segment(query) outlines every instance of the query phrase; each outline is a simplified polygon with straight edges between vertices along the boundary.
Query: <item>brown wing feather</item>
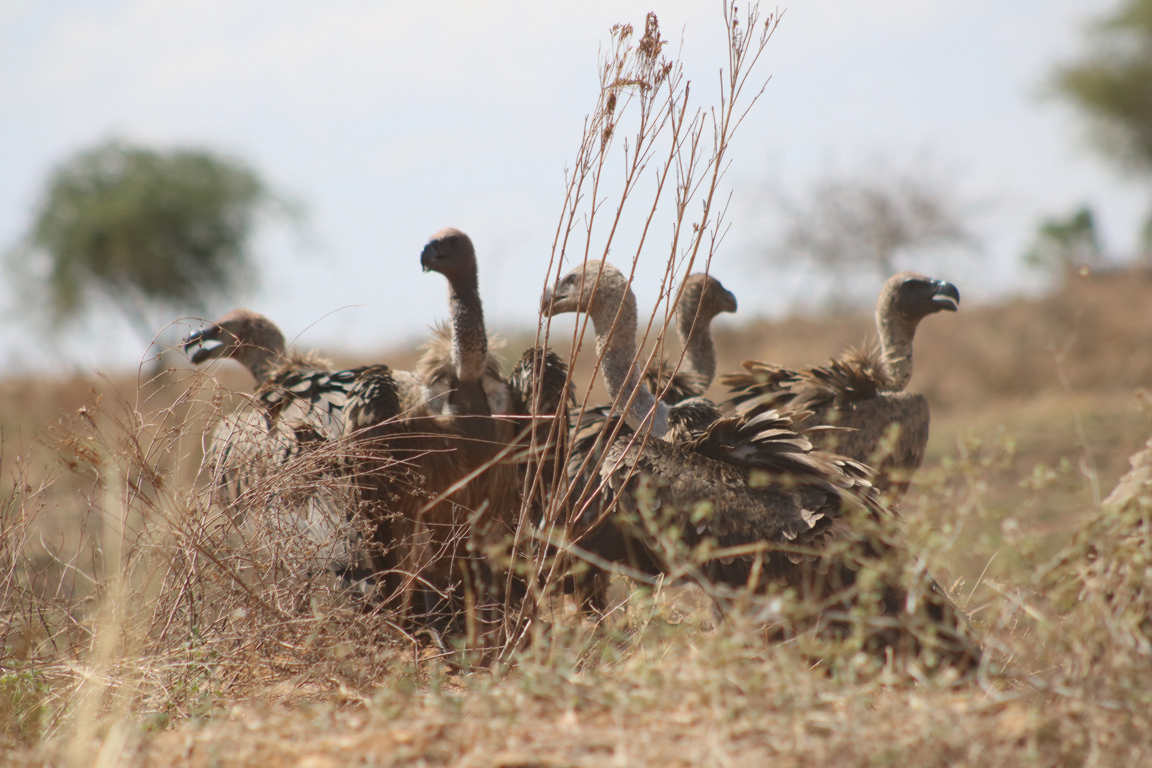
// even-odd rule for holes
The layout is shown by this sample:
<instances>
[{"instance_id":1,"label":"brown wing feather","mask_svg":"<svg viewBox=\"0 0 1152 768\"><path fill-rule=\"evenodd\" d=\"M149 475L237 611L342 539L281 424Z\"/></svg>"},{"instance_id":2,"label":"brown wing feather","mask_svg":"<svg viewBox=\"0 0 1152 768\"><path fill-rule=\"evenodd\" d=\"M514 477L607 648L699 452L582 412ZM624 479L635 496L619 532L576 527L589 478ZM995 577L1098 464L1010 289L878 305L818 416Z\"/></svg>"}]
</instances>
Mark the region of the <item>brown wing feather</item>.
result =
<instances>
[{"instance_id":1,"label":"brown wing feather","mask_svg":"<svg viewBox=\"0 0 1152 768\"><path fill-rule=\"evenodd\" d=\"M486 589L494 584L486 562L490 551L510 538L519 508L519 485L516 467L501 453L514 437L514 425L506 419L474 416L451 416L405 411L391 372L381 365L361 374L348 393L348 422L354 431L354 472L362 514L373 522L374 562L381 577L381 596L404 617L425 621L452 620L463 613L468 595L488 601L495 598Z\"/></svg>"},{"instance_id":2,"label":"brown wing feather","mask_svg":"<svg viewBox=\"0 0 1152 768\"><path fill-rule=\"evenodd\" d=\"M891 570L906 561L890 514L878 501L868 468L849 459L811 449L806 436L793 431L790 417L764 413L750 421L735 417L721 420L690 442L674 444L650 440L646 446L619 439L606 453L600 470L611 500L601 528L591 531L586 545L605 558L626 562L640 571L689 574L696 563L705 582L765 592L787 585L813 605L825 606L824 620L842 632L850 631L861 570L875 567L881 574L877 606L886 618L870 629L875 647L896 646L917 653L926 646L962 669L980 660L980 649L964 616L929 577L920 585Z\"/></svg>"},{"instance_id":3,"label":"brown wing feather","mask_svg":"<svg viewBox=\"0 0 1152 768\"><path fill-rule=\"evenodd\" d=\"M510 374L509 384L513 397L513 412L524 419L518 432L517 443L522 477L533 496L533 518L539 520L548 502L560 489L562 457L566 455L569 435L569 408L575 405L575 392L568 375L568 366L557 354L545 348L531 347L524 352Z\"/></svg>"},{"instance_id":4,"label":"brown wing feather","mask_svg":"<svg viewBox=\"0 0 1152 768\"><path fill-rule=\"evenodd\" d=\"M285 360L302 368L281 367L262 385L252 401L222 420L216 428L204 462L213 476L214 496L253 531L252 547L265 549L283 564L311 573L326 569L340 575L347 585L360 587L371 579L356 520L351 513L353 488L346 476L347 468L341 443L345 430L345 411L351 386L367 371L388 373L385 366L338 371L309 367L321 362L315 356L288 356Z\"/></svg>"},{"instance_id":5,"label":"brown wing feather","mask_svg":"<svg viewBox=\"0 0 1152 768\"><path fill-rule=\"evenodd\" d=\"M687 399L703 395L708 386L701 376L693 372L682 369L674 371L671 364L664 360L654 360L646 370L643 379L646 386L661 400L670 405L677 404Z\"/></svg>"},{"instance_id":6,"label":"brown wing feather","mask_svg":"<svg viewBox=\"0 0 1152 768\"><path fill-rule=\"evenodd\" d=\"M743 363L745 373L725 376L723 382L731 391L729 403L736 413L751 416L775 409L807 410L810 415L800 426L830 425L840 429L815 432L810 437L817 448L871 464L877 469L876 486L882 490L892 490L898 498L907 488L911 476L922 463L927 443L930 415L927 401L922 395L884 391L890 386L879 348L873 346L850 350L827 365L799 371L770 364L750 361Z\"/></svg>"},{"instance_id":7,"label":"brown wing feather","mask_svg":"<svg viewBox=\"0 0 1152 768\"><path fill-rule=\"evenodd\" d=\"M354 454L357 458L359 497L375 526L376 564L383 577L384 594L405 617L459 616L468 592L476 596L479 584L462 584L463 573L473 573L473 567L482 569L491 548L502 546L509 538L516 521L519 504L519 483L515 465L499 456L501 446L495 442L478 443L449 419L426 416L406 416L367 428L357 435ZM505 420L493 419L499 440L513 439ZM471 564L461 571L461 563Z\"/></svg>"}]
</instances>

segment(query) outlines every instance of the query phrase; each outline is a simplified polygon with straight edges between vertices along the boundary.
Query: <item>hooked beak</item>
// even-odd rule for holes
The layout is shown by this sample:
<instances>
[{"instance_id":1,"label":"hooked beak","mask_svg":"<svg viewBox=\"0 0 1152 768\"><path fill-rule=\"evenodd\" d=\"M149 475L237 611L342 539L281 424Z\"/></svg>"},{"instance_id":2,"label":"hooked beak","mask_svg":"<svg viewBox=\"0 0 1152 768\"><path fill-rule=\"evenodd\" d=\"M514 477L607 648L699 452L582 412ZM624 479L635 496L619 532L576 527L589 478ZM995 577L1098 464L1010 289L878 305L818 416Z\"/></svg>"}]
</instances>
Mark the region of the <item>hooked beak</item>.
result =
<instances>
[{"instance_id":1,"label":"hooked beak","mask_svg":"<svg viewBox=\"0 0 1152 768\"><path fill-rule=\"evenodd\" d=\"M427 244L423 249L421 255L421 265L424 272L432 271L434 263L440 258L438 244L434 241Z\"/></svg>"},{"instance_id":2,"label":"hooked beak","mask_svg":"<svg viewBox=\"0 0 1152 768\"><path fill-rule=\"evenodd\" d=\"M955 285L945 281L937 281L935 293L932 298L932 303L940 310L956 312L960 303L960 296L958 288Z\"/></svg>"},{"instance_id":3,"label":"hooked beak","mask_svg":"<svg viewBox=\"0 0 1152 768\"><path fill-rule=\"evenodd\" d=\"M722 311L734 313L737 311L737 300L735 296L731 291L725 290L725 294L724 298L725 300L722 305Z\"/></svg>"},{"instance_id":4,"label":"hooked beak","mask_svg":"<svg viewBox=\"0 0 1152 768\"><path fill-rule=\"evenodd\" d=\"M204 346L205 342L218 342L219 326L213 324L205 328L194 332L184 339L182 345L182 351L189 356L192 364L199 364L208 359L215 357L218 351L224 345L217 343L213 346ZM196 346L195 351L189 354L189 349Z\"/></svg>"}]
</instances>

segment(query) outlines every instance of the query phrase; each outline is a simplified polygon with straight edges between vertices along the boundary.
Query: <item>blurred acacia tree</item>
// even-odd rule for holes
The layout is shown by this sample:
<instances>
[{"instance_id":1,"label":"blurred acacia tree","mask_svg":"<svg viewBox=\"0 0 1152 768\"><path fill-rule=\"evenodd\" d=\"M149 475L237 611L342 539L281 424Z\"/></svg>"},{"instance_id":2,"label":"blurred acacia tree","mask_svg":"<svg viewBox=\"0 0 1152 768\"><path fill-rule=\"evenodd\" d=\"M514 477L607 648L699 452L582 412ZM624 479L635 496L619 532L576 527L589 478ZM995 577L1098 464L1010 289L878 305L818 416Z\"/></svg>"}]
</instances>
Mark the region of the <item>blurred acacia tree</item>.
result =
<instances>
[{"instance_id":1,"label":"blurred acacia tree","mask_svg":"<svg viewBox=\"0 0 1152 768\"><path fill-rule=\"evenodd\" d=\"M1152 0L1125 0L1118 11L1096 23L1090 31L1091 48L1080 60L1060 67L1055 73L1054 82L1057 92L1093 120L1099 149L1107 156L1118 162L1123 170L1152 175Z\"/></svg>"},{"instance_id":2,"label":"blurred acacia tree","mask_svg":"<svg viewBox=\"0 0 1152 768\"><path fill-rule=\"evenodd\" d=\"M1089 49L1081 58L1058 68L1052 78L1057 93L1090 119L1094 143L1103 156L1112 160L1122 172L1152 180L1152 0L1123 0L1114 13L1095 22L1089 31ZM1152 211L1141 232L1145 258L1152 258Z\"/></svg>"},{"instance_id":3,"label":"blurred acacia tree","mask_svg":"<svg viewBox=\"0 0 1152 768\"><path fill-rule=\"evenodd\" d=\"M844 280L846 273L870 272L882 281L899 270L898 260L908 254L934 248L976 248L979 240L971 224L971 206L947 189L928 168L904 170L872 165L858 170L825 174L800 194L780 200L780 211L785 223L783 235L772 256L785 260L800 258Z\"/></svg>"},{"instance_id":4,"label":"blurred acacia tree","mask_svg":"<svg viewBox=\"0 0 1152 768\"><path fill-rule=\"evenodd\" d=\"M1029 265L1060 270L1065 276L1099 267L1103 260L1103 251L1094 214L1089 207L1083 206L1067 217L1048 219L1040 224L1031 249L1024 256Z\"/></svg>"},{"instance_id":5,"label":"blurred acacia tree","mask_svg":"<svg viewBox=\"0 0 1152 768\"><path fill-rule=\"evenodd\" d=\"M239 286L249 287L256 278L251 242L258 215L264 211L298 217L297 207L273 193L259 175L242 161L196 149L177 149L163 152L110 140L71 156L56 167L48 179L28 233L8 258L29 299L42 306L55 330L83 316L98 297L117 307L146 341L156 333L152 312L203 312L209 300L228 296Z\"/></svg>"}]
</instances>

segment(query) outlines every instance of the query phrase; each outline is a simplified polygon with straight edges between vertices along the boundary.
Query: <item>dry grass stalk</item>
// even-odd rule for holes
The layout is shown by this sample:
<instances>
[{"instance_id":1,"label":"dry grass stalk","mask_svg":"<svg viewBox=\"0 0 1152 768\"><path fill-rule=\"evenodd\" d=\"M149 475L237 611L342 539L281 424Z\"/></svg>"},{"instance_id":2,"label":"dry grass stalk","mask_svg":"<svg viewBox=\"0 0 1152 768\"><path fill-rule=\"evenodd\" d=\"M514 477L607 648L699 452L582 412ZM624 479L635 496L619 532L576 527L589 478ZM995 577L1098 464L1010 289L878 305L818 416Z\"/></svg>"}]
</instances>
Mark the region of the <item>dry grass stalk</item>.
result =
<instances>
[{"instance_id":1,"label":"dry grass stalk","mask_svg":"<svg viewBox=\"0 0 1152 768\"><path fill-rule=\"evenodd\" d=\"M654 345L645 359L639 351L634 364L646 367L658 355L663 355L665 335L680 295L672 287L693 271L707 272L726 229L726 203L719 200L721 180L728 164L727 155L734 133L765 87L755 85L755 68L780 20L777 13L762 19L755 4L741 17L732 3L723 5L728 62L721 72L717 105L695 107L682 63L665 55L666 46L655 14L649 13L639 39L632 25L613 26L610 48L600 65L600 95L587 121L574 166L570 172L545 284L555 284L566 260L606 259L615 252L632 253L629 283L634 278L642 253L655 248L664 261L659 307L652 312L642 330L642 345L654 336ZM566 491L557 479L548 496L553 500L539 526L543 540L566 546L574 537L561 512ZM556 586L567 560L547 557L554 549L540 547L532 561L530 582ZM583 344L589 324L586 316L578 322L569 346L573 353ZM580 402L580 415L587 408L602 361L598 359ZM667 225L672 234L668 244L650 245L652 232ZM537 334L537 344L549 343L551 323L545 320ZM588 493L569 502L576 509L588 500ZM638 223L630 227L629 211L639 209ZM520 518L523 531L529 522L527 507ZM697 216L688 211L692 203L701 205ZM623 410L631 406L630 400L615 405ZM642 182L650 182L651 193L645 194ZM673 370L683 363L682 352ZM528 637L522 630L512 636Z\"/></svg>"},{"instance_id":2,"label":"dry grass stalk","mask_svg":"<svg viewBox=\"0 0 1152 768\"><path fill-rule=\"evenodd\" d=\"M792 593L757 599L736 591L719 597L748 603L716 632L690 605L698 591L656 579L640 592L630 588L613 615L594 627L549 602L562 569L535 540L527 502L520 523L530 600L510 604L500 658L510 663L506 675L461 674L393 625L393 616L350 601L308 565L325 560L325 544L284 523L278 511L311 494L343 494L329 468L348 457L349 445L329 444L264 472L236 508L222 508L188 470L198 464L205 429L236 399L199 373L187 381L144 381L133 398L107 393L54 431L48 441L62 467L47 474L23 455L3 455L4 493L0 501L0 750L27 764L324 765L358 761L468 763L809 765L819 760L851 765L1143 764L1152 756L1146 592L1148 491L1085 529L1056 578L1067 593L992 573L1003 560L1025 575L1041 561L1005 524L988 479L1013 472L1028 505L1051 505L1071 481L1064 475L1021 472L1012 444L970 441L912 490L901 530L874 532L912 540L918 556L906 564L871 563L879 576L892 567L915 588L975 530L981 531L967 557L983 557L990 573L969 583L943 579L985 633L991 662L973 680L929 673L931 659L898 664L859 651L885 626L866 610L847 618L847 636L831 641L813 621L819 612ZM620 251L641 178L654 178L655 198L645 202L631 266L667 212L673 233L662 284L664 320L654 311L644 331L660 351L676 278L709 264L724 230L724 207L716 201L731 132L750 103L735 106L777 20L737 19L729 7L725 17L731 55L717 110L692 109L681 68L663 57L665 46L653 17L641 37L620 26L602 70L602 92L572 173L549 274L567 257L592 258ZM717 552L687 551L651 507L642 509L641 523L686 577ZM545 510L538 538L568 545L567 522L555 505ZM61 505L59 487L67 487L69 539L42 536L46 520ZM610 158L622 142L626 164L619 194L609 204ZM701 203L700 219L687 216L690 201Z\"/></svg>"}]
</instances>

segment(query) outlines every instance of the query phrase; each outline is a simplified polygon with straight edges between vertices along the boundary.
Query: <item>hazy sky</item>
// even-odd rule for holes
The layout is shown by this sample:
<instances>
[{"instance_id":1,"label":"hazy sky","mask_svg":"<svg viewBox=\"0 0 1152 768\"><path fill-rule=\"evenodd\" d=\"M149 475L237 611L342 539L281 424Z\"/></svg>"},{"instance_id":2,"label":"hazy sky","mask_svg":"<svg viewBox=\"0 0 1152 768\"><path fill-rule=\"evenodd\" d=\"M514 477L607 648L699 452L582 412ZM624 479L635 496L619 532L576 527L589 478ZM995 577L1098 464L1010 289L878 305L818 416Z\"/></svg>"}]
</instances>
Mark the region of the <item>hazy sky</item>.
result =
<instances>
[{"instance_id":1,"label":"hazy sky","mask_svg":"<svg viewBox=\"0 0 1152 768\"><path fill-rule=\"evenodd\" d=\"M246 0L99 0L0 0L0 118L6 158L0 184L0 243L7 248L25 230L46 174L55 162L110 135L158 146L201 145L242 157L309 208L306 238L272 232L260 239L264 289L246 292L241 303L268 314L305 347L378 350L417 338L446 312L444 278L420 273L418 254L430 234L445 226L461 227L476 241L489 324L503 328L532 325L563 200L565 170L575 158L585 117L596 103L598 53L612 24L626 21L642 29L645 12L656 11L673 50L680 47L697 106L716 104L716 73L724 63L720 3L618 0L575 3ZM1019 258L1041 216L1066 213L1084 201L1097 207L1111 249L1129 249L1146 201L1140 190L1119 180L1084 147L1081 126L1063 106L1042 96L1046 73L1080 50L1084 22L1113 8L1113 2L876 0L866 3L803 0L789 6L757 72L770 81L731 149L729 232L712 271L736 291L744 317L805 305L805 275L781 275L756 264L757 243L770 235L767 189L797 191L819 174L880 159L900 166L924 157L953 186L980 203L985 246L980 269L950 263L967 303L1022 285ZM0 364L6 372L45 366L82 370L133 367L145 352L127 327L104 317L50 349L14 312L10 286L0 336ZM640 286L641 307L651 307L657 292ZM654 252L641 277L664 260Z\"/></svg>"}]
</instances>

